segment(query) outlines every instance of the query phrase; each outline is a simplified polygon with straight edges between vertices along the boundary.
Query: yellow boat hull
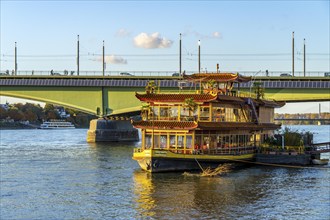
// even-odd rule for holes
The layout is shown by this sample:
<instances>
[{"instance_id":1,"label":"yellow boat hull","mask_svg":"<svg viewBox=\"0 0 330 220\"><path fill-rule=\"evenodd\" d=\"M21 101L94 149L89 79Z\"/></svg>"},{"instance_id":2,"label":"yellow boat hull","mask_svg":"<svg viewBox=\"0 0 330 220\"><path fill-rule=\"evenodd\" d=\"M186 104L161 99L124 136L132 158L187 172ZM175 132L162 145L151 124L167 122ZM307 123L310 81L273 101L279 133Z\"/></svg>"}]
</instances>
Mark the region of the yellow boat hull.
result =
<instances>
[{"instance_id":1,"label":"yellow boat hull","mask_svg":"<svg viewBox=\"0 0 330 220\"><path fill-rule=\"evenodd\" d=\"M150 149L142 151L140 149L136 149L133 155L133 159L137 161L142 169L146 171L154 173L155 172L185 171L188 170L200 170L205 169L208 167L214 168L223 163L241 162L248 161L253 161L255 157L254 153L247 154L233 155L219 155L197 154L188 154L174 153L168 150L154 149Z\"/></svg>"}]
</instances>

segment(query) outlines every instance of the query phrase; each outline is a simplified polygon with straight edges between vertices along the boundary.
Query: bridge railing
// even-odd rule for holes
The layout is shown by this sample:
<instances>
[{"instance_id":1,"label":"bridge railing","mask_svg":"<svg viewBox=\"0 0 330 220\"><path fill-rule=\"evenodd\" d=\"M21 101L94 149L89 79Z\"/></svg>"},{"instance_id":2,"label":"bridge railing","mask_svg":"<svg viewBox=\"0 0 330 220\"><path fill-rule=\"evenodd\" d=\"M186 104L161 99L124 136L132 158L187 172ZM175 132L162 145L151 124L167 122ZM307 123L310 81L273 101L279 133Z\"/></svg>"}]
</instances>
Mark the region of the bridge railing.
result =
<instances>
[{"instance_id":1,"label":"bridge railing","mask_svg":"<svg viewBox=\"0 0 330 220\"><path fill-rule=\"evenodd\" d=\"M11 76L15 75L20 76L77 76L77 72L74 70L30 70L19 70L16 75L14 71L4 70L0 70L0 75ZM124 77L145 76L179 76L178 71L105 71L105 76L117 76ZM231 71L221 71L224 72L230 72L234 73L238 72L242 75L246 76L267 77L284 77L289 78L293 76L291 71ZM294 77L330 77L329 72L323 71L310 71L306 72L298 71L294 73ZM104 72L100 71L80 71L78 76L97 76L102 77ZM185 71L185 74L191 74L196 73L196 71Z\"/></svg>"}]
</instances>

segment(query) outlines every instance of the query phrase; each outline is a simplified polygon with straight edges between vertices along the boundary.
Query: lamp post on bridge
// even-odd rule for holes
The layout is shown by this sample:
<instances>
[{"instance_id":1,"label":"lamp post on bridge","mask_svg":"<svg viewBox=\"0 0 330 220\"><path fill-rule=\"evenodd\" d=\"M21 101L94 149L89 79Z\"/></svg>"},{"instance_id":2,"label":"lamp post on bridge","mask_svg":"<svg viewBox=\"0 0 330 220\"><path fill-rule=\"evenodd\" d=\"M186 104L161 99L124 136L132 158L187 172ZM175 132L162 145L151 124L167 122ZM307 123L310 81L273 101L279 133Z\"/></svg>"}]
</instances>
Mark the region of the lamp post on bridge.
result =
<instances>
[{"instance_id":1,"label":"lamp post on bridge","mask_svg":"<svg viewBox=\"0 0 330 220\"><path fill-rule=\"evenodd\" d=\"M181 38L182 34L180 32L179 50L179 75L182 76L181 74L182 68L181 67L182 63L181 58L182 60L182 54L181 56L182 52L182 47Z\"/></svg>"},{"instance_id":2,"label":"lamp post on bridge","mask_svg":"<svg viewBox=\"0 0 330 220\"><path fill-rule=\"evenodd\" d=\"M294 32L292 32L292 75L294 78Z\"/></svg>"},{"instance_id":3,"label":"lamp post on bridge","mask_svg":"<svg viewBox=\"0 0 330 220\"><path fill-rule=\"evenodd\" d=\"M303 58L303 66L304 78L306 75L306 51L305 38L304 40L303 53L304 53Z\"/></svg>"},{"instance_id":4,"label":"lamp post on bridge","mask_svg":"<svg viewBox=\"0 0 330 220\"><path fill-rule=\"evenodd\" d=\"M14 74L17 75L17 42L15 42L15 65L14 63L15 67L14 65L14 72L15 70Z\"/></svg>"},{"instance_id":5,"label":"lamp post on bridge","mask_svg":"<svg viewBox=\"0 0 330 220\"><path fill-rule=\"evenodd\" d=\"M79 35L77 35L77 74L79 77Z\"/></svg>"},{"instance_id":6,"label":"lamp post on bridge","mask_svg":"<svg viewBox=\"0 0 330 220\"><path fill-rule=\"evenodd\" d=\"M200 73L201 67L200 54L200 39L198 42L198 73Z\"/></svg>"},{"instance_id":7,"label":"lamp post on bridge","mask_svg":"<svg viewBox=\"0 0 330 220\"><path fill-rule=\"evenodd\" d=\"M103 50L102 59L103 69L102 67L103 78L105 75L105 53L104 40L103 41Z\"/></svg>"}]
</instances>

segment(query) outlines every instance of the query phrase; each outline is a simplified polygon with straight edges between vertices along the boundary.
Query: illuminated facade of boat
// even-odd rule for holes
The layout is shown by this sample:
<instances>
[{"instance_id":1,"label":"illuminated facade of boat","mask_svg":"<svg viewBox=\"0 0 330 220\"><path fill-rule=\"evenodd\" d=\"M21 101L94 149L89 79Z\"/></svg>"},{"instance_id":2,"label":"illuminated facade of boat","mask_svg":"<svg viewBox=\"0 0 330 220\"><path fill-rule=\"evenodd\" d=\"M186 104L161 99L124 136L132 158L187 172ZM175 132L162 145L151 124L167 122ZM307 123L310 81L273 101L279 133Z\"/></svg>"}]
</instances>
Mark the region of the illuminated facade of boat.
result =
<instances>
[{"instance_id":1,"label":"illuminated facade of boat","mask_svg":"<svg viewBox=\"0 0 330 220\"><path fill-rule=\"evenodd\" d=\"M158 172L192 170L204 169L208 167L216 167L221 163L253 160L257 150L269 136L273 135L273 131L281 127L273 122L274 108L283 106L285 104L276 101L262 100L259 96L252 99L251 94L239 92L239 83L251 81L251 77L244 77L238 74L226 73L215 73L203 74L199 73L184 77L185 81L192 82L194 88L191 92L183 91L175 93L156 92L156 89L146 89L146 94L136 93L136 97L143 103L140 121L132 121L133 127L141 129L142 137L141 147L134 149L133 159L137 161L142 169L151 172ZM238 84L234 90L234 84Z\"/></svg>"}]
</instances>

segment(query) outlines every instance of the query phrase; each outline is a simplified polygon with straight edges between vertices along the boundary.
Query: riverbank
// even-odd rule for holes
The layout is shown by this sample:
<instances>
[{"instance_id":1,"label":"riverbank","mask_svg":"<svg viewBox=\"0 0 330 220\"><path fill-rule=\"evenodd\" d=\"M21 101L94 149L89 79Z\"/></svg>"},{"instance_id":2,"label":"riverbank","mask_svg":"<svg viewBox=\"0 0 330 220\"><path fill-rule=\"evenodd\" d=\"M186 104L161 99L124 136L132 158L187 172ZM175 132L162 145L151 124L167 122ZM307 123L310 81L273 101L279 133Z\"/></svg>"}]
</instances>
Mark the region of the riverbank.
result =
<instances>
[{"instance_id":1,"label":"riverbank","mask_svg":"<svg viewBox=\"0 0 330 220\"><path fill-rule=\"evenodd\" d=\"M40 122L39 124L37 123L23 124L19 122L0 122L0 130L7 130L24 129L36 129L40 128ZM82 128L86 129L90 126L75 125L76 128Z\"/></svg>"},{"instance_id":2,"label":"riverbank","mask_svg":"<svg viewBox=\"0 0 330 220\"><path fill-rule=\"evenodd\" d=\"M24 124L17 122L0 122L0 130L6 130L23 129L36 129L40 127L40 124Z\"/></svg>"}]
</instances>

